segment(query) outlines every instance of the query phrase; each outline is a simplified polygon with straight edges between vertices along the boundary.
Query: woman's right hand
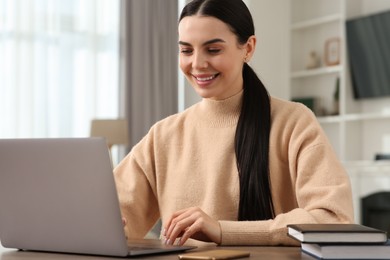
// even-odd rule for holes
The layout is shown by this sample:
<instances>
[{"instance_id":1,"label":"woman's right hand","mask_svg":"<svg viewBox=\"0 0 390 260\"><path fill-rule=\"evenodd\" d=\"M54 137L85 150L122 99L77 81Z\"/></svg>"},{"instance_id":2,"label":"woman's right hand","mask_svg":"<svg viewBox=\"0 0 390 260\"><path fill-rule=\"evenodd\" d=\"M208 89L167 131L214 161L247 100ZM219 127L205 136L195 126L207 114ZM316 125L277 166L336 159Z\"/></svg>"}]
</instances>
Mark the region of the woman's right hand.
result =
<instances>
[{"instance_id":1,"label":"woman's right hand","mask_svg":"<svg viewBox=\"0 0 390 260\"><path fill-rule=\"evenodd\" d=\"M175 212L167 222L167 223L164 227L163 236L166 244L172 245L178 237L178 245L182 245L190 238L206 242L213 242L217 244L221 244L221 228L219 222L215 220L208 215L204 212L198 207L193 207L185 209Z\"/></svg>"}]
</instances>

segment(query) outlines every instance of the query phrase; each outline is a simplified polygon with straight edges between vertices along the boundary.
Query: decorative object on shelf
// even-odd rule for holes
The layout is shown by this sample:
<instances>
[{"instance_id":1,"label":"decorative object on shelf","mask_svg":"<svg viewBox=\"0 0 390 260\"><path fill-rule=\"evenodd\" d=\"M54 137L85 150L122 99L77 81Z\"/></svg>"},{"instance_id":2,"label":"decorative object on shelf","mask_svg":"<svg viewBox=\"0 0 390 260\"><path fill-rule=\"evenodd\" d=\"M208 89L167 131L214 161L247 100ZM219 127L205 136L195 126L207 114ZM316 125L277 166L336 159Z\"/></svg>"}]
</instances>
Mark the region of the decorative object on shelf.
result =
<instances>
[{"instance_id":1,"label":"decorative object on shelf","mask_svg":"<svg viewBox=\"0 0 390 260\"><path fill-rule=\"evenodd\" d=\"M294 102L298 102L303 104L313 111L313 113L317 116L323 116L324 114L324 112L320 105L319 98L313 97L296 97L291 99Z\"/></svg>"},{"instance_id":2,"label":"decorative object on shelf","mask_svg":"<svg viewBox=\"0 0 390 260\"><path fill-rule=\"evenodd\" d=\"M335 38L328 39L325 43L325 55L324 59L325 65L330 66L336 65L340 64L340 49L341 47L340 42L340 38L338 37L333 37Z\"/></svg>"},{"instance_id":3,"label":"decorative object on shelf","mask_svg":"<svg viewBox=\"0 0 390 260\"><path fill-rule=\"evenodd\" d=\"M293 98L292 101L294 102L298 102L303 104L309 108L314 112L315 110L315 98L313 97L296 97L298 98Z\"/></svg>"},{"instance_id":4,"label":"decorative object on shelf","mask_svg":"<svg viewBox=\"0 0 390 260\"><path fill-rule=\"evenodd\" d=\"M333 110L332 114L335 115L339 115L339 106L340 84L340 79L338 76L336 80L335 90L333 96Z\"/></svg>"},{"instance_id":5,"label":"decorative object on shelf","mask_svg":"<svg viewBox=\"0 0 390 260\"><path fill-rule=\"evenodd\" d=\"M307 59L306 65L306 69L312 69L320 67L321 63L320 58L316 51L311 51L308 56Z\"/></svg>"}]
</instances>

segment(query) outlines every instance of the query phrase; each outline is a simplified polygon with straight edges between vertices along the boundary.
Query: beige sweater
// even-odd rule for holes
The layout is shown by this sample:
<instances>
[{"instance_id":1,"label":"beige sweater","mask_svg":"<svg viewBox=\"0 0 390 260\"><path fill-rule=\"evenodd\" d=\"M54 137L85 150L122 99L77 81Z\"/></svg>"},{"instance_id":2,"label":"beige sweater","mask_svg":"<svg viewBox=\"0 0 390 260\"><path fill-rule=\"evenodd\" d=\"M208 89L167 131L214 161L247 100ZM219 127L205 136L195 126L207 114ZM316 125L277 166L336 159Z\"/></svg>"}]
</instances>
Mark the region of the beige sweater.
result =
<instances>
[{"instance_id":1,"label":"beige sweater","mask_svg":"<svg viewBox=\"0 0 390 260\"><path fill-rule=\"evenodd\" d=\"M127 232L128 237L143 237L161 216L163 223L175 211L188 207L197 206L220 222L222 230L222 245L297 245L297 242L287 236L286 224L295 223L344 223L353 222L353 213L351 189L348 177L311 111L303 105L274 98L271 99L272 124L270 138L270 169L272 194L276 218L263 221L237 221L239 197L239 182L234 149L234 137L242 99L242 92L224 101L216 101L205 99L181 113L169 117L155 124L148 133L132 150L116 168L114 172L123 216L128 219Z\"/></svg>"}]
</instances>

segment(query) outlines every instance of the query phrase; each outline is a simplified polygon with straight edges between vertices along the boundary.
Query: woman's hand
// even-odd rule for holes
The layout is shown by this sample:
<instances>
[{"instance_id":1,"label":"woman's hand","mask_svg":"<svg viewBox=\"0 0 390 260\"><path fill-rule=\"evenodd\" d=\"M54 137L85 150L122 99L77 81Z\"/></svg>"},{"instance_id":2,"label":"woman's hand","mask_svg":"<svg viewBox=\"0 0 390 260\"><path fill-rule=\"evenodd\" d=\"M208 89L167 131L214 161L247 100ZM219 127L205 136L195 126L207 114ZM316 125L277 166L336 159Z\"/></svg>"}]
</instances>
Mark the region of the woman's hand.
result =
<instances>
[{"instance_id":1,"label":"woman's hand","mask_svg":"<svg viewBox=\"0 0 390 260\"><path fill-rule=\"evenodd\" d=\"M205 213L198 207L192 207L175 212L167 222L164 227L163 235L165 238L165 244L173 244L177 238L180 238L177 243L178 245L182 245L190 238L207 242L214 242L220 245L221 239L221 229L218 221L213 219Z\"/></svg>"}]
</instances>

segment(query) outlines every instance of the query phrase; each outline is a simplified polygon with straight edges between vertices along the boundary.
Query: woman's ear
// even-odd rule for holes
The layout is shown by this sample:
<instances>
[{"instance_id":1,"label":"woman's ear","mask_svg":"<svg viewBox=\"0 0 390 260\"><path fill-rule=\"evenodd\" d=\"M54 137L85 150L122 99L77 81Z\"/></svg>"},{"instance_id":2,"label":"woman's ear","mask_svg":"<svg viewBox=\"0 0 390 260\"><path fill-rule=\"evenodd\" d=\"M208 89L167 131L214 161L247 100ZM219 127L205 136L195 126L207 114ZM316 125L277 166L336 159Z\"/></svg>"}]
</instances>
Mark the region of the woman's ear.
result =
<instances>
[{"instance_id":1,"label":"woman's ear","mask_svg":"<svg viewBox=\"0 0 390 260\"><path fill-rule=\"evenodd\" d=\"M255 35L253 35L249 37L245 45L246 54L245 57L244 61L247 62L249 62L253 55L255 51L256 45L256 40L257 40Z\"/></svg>"}]
</instances>

